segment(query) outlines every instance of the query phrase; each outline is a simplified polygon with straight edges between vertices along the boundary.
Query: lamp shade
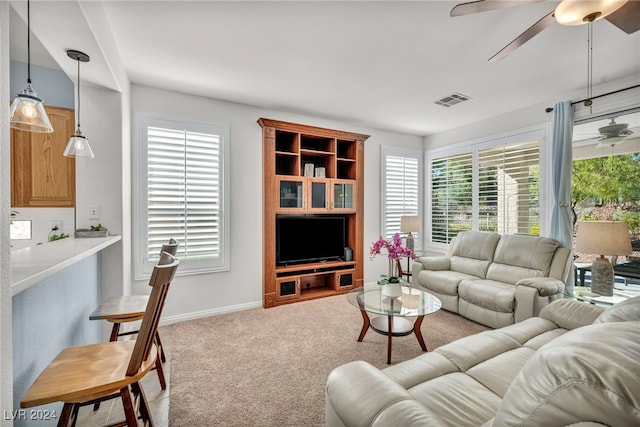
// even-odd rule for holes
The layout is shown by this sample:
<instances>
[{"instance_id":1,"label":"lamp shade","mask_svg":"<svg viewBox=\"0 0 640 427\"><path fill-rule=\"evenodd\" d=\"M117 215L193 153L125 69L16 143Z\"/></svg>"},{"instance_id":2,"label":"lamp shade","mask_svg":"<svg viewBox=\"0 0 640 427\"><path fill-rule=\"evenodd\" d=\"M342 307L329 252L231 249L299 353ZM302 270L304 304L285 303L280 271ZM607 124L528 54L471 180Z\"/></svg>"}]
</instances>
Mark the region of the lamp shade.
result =
<instances>
[{"instance_id":1,"label":"lamp shade","mask_svg":"<svg viewBox=\"0 0 640 427\"><path fill-rule=\"evenodd\" d=\"M596 254L610 256L617 256L630 255L632 251L628 227L625 221L580 221L578 225L576 236L576 243L575 250L583 253Z\"/></svg>"},{"instance_id":2,"label":"lamp shade","mask_svg":"<svg viewBox=\"0 0 640 427\"><path fill-rule=\"evenodd\" d=\"M22 93L17 95L11 105L10 112L10 127L15 129L32 132L43 133L49 133L53 132L53 128L44 108L41 99L37 97L37 93L32 90L30 84Z\"/></svg>"},{"instance_id":3,"label":"lamp shade","mask_svg":"<svg viewBox=\"0 0 640 427\"><path fill-rule=\"evenodd\" d=\"M557 22L563 25L580 25L603 18L614 12L625 4L628 0L563 0L556 8L554 12L554 16Z\"/></svg>"},{"instance_id":4,"label":"lamp shade","mask_svg":"<svg viewBox=\"0 0 640 427\"><path fill-rule=\"evenodd\" d=\"M418 215L403 215L401 217L400 232L420 232L420 223Z\"/></svg>"},{"instance_id":5,"label":"lamp shade","mask_svg":"<svg viewBox=\"0 0 640 427\"><path fill-rule=\"evenodd\" d=\"M89 144L89 140L78 131L71 136L64 151L63 155L69 157L73 157L82 156L91 158L95 157L93 152Z\"/></svg>"}]
</instances>

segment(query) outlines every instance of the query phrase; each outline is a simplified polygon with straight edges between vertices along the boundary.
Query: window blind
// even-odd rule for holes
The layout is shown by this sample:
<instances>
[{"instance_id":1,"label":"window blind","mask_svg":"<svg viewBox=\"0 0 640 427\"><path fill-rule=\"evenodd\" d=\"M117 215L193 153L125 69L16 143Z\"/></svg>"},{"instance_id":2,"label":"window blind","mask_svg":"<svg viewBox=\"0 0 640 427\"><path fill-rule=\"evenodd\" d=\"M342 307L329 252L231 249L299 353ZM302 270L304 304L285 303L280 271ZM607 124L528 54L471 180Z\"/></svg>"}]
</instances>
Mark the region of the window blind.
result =
<instances>
[{"instance_id":1,"label":"window blind","mask_svg":"<svg viewBox=\"0 0 640 427\"><path fill-rule=\"evenodd\" d=\"M472 229L473 201L472 193L473 177L473 165L471 152L447 157L434 159L431 163L431 202L432 242L449 243L452 238L456 236L459 231Z\"/></svg>"},{"instance_id":2,"label":"window blind","mask_svg":"<svg viewBox=\"0 0 640 427\"><path fill-rule=\"evenodd\" d=\"M160 247L172 237L177 239L180 243L177 256L182 259L202 259L220 256L220 136L179 130L147 127L148 153L147 184L148 201L147 205L148 229L147 260L153 262L158 261Z\"/></svg>"},{"instance_id":3,"label":"window blind","mask_svg":"<svg viewBox=\"0 0 640 427\"><path fill-rule=\"evenodd\" d=\"M526 143L507 145L479 151L479 230L492 231L501 233L539 234L539 142Z\"/></svg>"},{"instance_id":4,"label":"window blind","mask_svg":"<svg viewBox=\"0 0 640 427\"><path fill-rule=\"evenodd\" d=\"M178 275L195 274L229 270L229 244L227 234L229 219L225 209L228 204L228 180L224 177L227 169L228 132L226 124L185 120L153 113L136 113L137 142L133 151L134 162L133 187L134 205L134 273L136 281L147 278L158 260L161 246L172 238L179 242L177 256L182 260Z\"/></svg>"},{"instance_id":5,"label":"window blind","mask_svg":"<svg viewBox=\"0 0 640 427\"><path fill-rule=\"evenodd\" d=\"M540 230L539 167L540 162L539 149L539 141L532 141L504 144L475 150L471 147L469 152L433 158L430 162L431 168L431 241L437 243L449 243L461 230L474 230L538 235Z\"/></svg>"},{"instance_id":6,"label":"window blind","mask_svg":"<svg viewBox=\"0 0 640 427\"><path fill-rule=\"evenodd\" d=\"M413 156L408 154L400 155L385 153L384 158L384 230L383 230L385 237L389 239L396 233L400 233L400 218L404 215L419 215L419 196L420 154L417 153ZM414 233L416 240L419 238L419 233ZM419 247L417 240L416 247Z\"/></svg>"}]
</instances>

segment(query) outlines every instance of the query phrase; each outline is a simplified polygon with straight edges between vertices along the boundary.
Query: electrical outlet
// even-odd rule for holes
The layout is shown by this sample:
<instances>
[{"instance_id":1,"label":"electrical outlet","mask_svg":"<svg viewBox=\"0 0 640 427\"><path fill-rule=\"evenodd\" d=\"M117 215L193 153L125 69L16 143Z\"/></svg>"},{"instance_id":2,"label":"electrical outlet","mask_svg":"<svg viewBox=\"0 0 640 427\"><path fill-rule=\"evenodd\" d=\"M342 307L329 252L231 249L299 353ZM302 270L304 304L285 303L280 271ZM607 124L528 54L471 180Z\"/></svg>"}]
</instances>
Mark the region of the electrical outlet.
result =
<instances>
[{"instance_id":1,"label":"electrical outlet","mask_svg":"<svg viewBox=\"0 0 640 427\"><path fill-rule=\"evenodd\" d=\"M100 219L100 206L98 205L90 205L92 206L88 206L88 210L87 215L89 220L96 220Z\"/></svg>"},{"instance_id":2,"label":"electrical outlet","mask_svg":"<svg viewBox=\"0 0 640 427\"><path fill-rule=\"evenodd\" d=\"M62 221L60 220L51 220L50 223L50 230L61 230L62 228Z\"/></svg>"}]
</instances>

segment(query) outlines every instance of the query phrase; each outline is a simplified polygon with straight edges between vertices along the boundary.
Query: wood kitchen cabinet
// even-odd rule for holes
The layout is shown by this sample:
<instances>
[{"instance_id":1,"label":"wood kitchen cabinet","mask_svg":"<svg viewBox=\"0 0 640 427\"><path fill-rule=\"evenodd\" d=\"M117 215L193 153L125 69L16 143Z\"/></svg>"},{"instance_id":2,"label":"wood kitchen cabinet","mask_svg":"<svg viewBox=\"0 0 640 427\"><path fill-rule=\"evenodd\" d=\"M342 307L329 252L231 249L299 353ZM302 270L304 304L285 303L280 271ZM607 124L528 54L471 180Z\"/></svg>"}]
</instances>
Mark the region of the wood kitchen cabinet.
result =
<instances>
[{"instance_id":1,"label":"wood kitchen cabinet","mask_svg":"<svg viewBox=\"0 0 640 427\"><path fill-rule=\"evenodd\" d=\"M63 108L45 106L46 110L54 130L53 133L35 133L11 129L11 207L75 207L75 158L64 157L63 153L69 137L73 134L75 126L74 110Z\"/></svg>"}]
</instances>

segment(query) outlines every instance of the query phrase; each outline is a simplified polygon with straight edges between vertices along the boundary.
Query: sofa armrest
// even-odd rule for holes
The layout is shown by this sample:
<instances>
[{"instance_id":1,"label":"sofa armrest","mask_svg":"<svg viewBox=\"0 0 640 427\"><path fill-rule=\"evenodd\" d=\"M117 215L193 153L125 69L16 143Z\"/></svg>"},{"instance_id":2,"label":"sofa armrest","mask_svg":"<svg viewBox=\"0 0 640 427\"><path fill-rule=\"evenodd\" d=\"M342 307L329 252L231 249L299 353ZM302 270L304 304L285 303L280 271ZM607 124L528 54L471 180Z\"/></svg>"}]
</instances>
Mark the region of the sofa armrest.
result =
<instances>
[{"instance_id":1,"label":"sofa armrest","mask_svg":"<svg viewBox=\"0 0 640 427\"><path fill-rule=\"evenodd\" d=\"M429 256L425 257L420 257L415 260L421 263L424 269L435 271L440 270L450 270L451 263L450 262L450 258L445 256Z\"/></svg>"},{"instance_id":2,"label":"sofa armrest","mask_svg":"<svg viewBox=\"0 0 640 427\"><path fill-rule=\"evenodd\" d=\"M538 316L543 308L555 300L563 298L564 282L551 277L535 277L533 278L524 278L517 281L515 287L516 290L515 295L516 304L514 312L514 319L516 323L524 320L530 317Z\"/></svg>"},{"instance_id":3,"label":"sofa armrest","mask_svg":"<svg viewBox=\"0 0 640 427\"><path fill-rule=\"evenodd\" d=\"M551 296L556 294L563 293L564 289L564 283L560 280L549 277L533 277L531 278L525 278L521 279L516 283L516 287L521 286L526 286L531 287L536 289L539 296Z\"/></svg>"},{"instance_id":4,"label":"sofa armrest","mask_svg":"<svg viewBox=\"0 0 640 427\"><path fill-rule=\"evenodd\" d=\"M414 418L417 412L421 412L419 419L432 419L430 414L422 405L418 405L408 391L387 376L383 372L366 362L362 361L354 361L338 367L329 374L325 391L326 397L327 423L327 427L345 426L350 427L366 427L374 425L382 425L378 422L392 415L400 418L394 421L396 425L403 425L403 412L399 408L412 408L406 415L413 414ZM387 411L391 412L385 415Z\"/></svg>"},{"instance_id":5,"label":"sofa armrest","mask_svg":"<svg viewBox=\"0 0 640 427\"><path fill-rule=\"evenodd\" d=\"M555 301L542 309L539 316L555 323L560 327L569 330L592 324L597 317L605 310L601 307L572 299L564 298Z\"/></svg>"}]
</instances>

